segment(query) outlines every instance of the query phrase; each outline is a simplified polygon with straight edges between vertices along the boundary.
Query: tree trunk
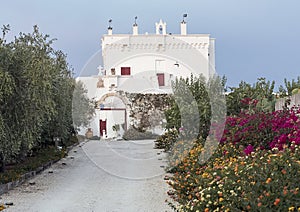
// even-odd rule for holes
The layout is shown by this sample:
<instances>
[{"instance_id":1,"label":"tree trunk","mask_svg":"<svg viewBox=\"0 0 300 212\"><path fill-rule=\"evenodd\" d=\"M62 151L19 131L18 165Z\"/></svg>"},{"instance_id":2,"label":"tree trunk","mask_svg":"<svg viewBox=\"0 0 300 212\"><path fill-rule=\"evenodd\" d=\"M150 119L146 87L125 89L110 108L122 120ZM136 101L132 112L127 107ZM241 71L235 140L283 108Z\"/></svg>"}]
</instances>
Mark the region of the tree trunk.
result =
<instances>
[{"instance_id":1,"label":"tree trunk","mask_svg":"<svg viewBox=\"0 0 300 212\"><path fill-rule=\"evenodd\" d=\"M5 170L5 159L3 155L3 154L0 153L0 173L3 173Z\"/></svg>"}]
</instances>

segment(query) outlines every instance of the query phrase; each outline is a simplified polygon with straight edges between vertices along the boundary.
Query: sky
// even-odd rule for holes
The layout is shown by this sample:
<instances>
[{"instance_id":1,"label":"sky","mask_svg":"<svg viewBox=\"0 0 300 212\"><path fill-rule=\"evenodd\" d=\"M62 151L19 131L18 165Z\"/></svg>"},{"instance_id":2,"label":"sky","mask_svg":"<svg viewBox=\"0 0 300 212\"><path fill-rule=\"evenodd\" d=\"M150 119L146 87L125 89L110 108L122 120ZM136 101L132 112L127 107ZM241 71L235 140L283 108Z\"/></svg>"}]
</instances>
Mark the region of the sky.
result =
<instances>
[{"instance_id":1,"label":"sky","mask_svg":"<svg viewBox=\"0 0 300 212\"><path fill-rule=\"evenodd\" d=\"M7 39L11 39L20 32L31 33L34 25L38 25L41 32L57 39L54 45L54 49L59 49L66 53L69 64L74 70L74 76L84 76L87 72L96 73L96 67L101 64L101 36L107 33L108 20L112 18L113 33L131 33L135 15L138 17L139 33L155 33L155 23L161 19L167 23L167 33L180 34L180 23L183 14L188 13L187 21L188 33L193 34L207 33L216 39L216 71L221 76L227 76L227 86L237 86L242 80L252 84L256 82L257 78L264 77L268 80L275 80L277 86L283 84L283 79L296 79L300 74L300 0L180 0L153 0L149 1L133 0L55 0L50 1L36 0L12 0L8 1L2 0L0 8L0 25L9 24L11 29Z\"/></svg>"}]
</instances>

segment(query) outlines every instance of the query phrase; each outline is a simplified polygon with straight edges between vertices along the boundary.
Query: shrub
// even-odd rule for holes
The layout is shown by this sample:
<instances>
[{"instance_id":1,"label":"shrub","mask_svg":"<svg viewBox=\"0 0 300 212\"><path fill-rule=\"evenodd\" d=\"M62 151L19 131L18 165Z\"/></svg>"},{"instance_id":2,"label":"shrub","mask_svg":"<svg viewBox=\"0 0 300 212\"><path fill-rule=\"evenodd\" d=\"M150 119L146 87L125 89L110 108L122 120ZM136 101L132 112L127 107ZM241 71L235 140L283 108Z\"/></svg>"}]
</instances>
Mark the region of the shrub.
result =
<instances>
[{"instance_id":1,"label":"shrub","mask_svg":"<svg viewBox=\"0 0 300 212\"><path fill-rule=\"evenodd\" d=\"M98 136L92 136L92 137L88 139L90 140L98 140L102 139Z\"/></svg>"},{"instance_id":2,"label":"shrub","mask_svg":"<svg viewBox=\"0 0 300 212\"><path fill-rule=\"evenodd\" d=\"M124 132L123 137L124 140L136 140L151 139L155 139L159 136L155 134L154 134L151 132L141 132L133 128L129 128L128 130Z\"/></svg>"},{"instance_id":3,"label":"shrub","mask_svg":"<svg viewBox=\"0 0 300 212\"><path fill-rule=\"evenodd\" d=\"M178 151L173 153L172 158L169 163L173 175L168 182L173 189L169 194L179 205L169 203L175 210L182 211L293 211L300 210L299 180L300 176L300 111L297 107L293 109L273 112L244 111L237 116L227 118L226 127L221 143L210 159L202 165L199 161L200 154L210 150L203 149L203 141L199 140L195 142L195 146L187 152ZM185 141L176 142L174 146L180 145L185 146Z\"/></svg>"},{"instance_id":4,"label":"shrub","mask_svg":"<svg viewBox=\"0 0 300 212\"><path fill-rule=\"evenodd\" d=\"M234 156L238 152L231 143L220 147L213 159L209 161L204 165L200 165L197 161L197 156L202 148L193 149L188 157L179 165L177 170L168 182L174 190L171 192L173 199L180 203L180 207L170 203L173 208L177 208L180 211L272 211L292 211L300 207L299 197L300 199L298 178L300 177L300 147L294 144L294 150L286 148L285 151L280 151L276 148L272 150L263 150L254 152L249 156Z\"/></svg>"},{"instance_id":5,"label":"shrub","mask_svg":"<svg viewBox=\"0 0 300 212\"><path fill-rule=\"evenodd\" d=\"M7 168L6 172L2 173L0 173L0 185L6 183L17 180L24 174L27 172L36 170L37 168L46 164L46 163L56 161L65 156L65 152L64 151L60 151L55 147L49 147L41 149L40 148L39 152L36 152L33 157L27 157L22 163L12 164L7 166Z\"/></svg>"},{"instance_id":6,"label":"shrub","mask_svg":"<svg viewBox=\"0 0 300 212\"><path fill-rule=\"evenodd\" d=\"M164 151L169 151L176 141L178 137L178 133L177 129L173 128L173 129L168 130L163 134L157 137L156 141L155 142L155 148L160 149L164 149Z\"/></svg>"},{"instance_id":7,"label":"shrub","mask_svg":"<svg viewBox=\"0 0 300 212\"><path fill-rule=\"evenodd\" d=\"M299 121L300 109L298 108L293 108L290 110L285 110L277 111L270 113L258 112L253 114L249 113L242 113L238 116L228 117L226 123L226 128L221 142L232 143L238 147L241 146L245 147L244 152L247 154L251 153L254 149L258 148L265 149L271 149L275 147L279 148L279 151L283 149L285 145L290 146L293 141L298 145L300 145L300 119Z\"/></svg>"}]
</instances>

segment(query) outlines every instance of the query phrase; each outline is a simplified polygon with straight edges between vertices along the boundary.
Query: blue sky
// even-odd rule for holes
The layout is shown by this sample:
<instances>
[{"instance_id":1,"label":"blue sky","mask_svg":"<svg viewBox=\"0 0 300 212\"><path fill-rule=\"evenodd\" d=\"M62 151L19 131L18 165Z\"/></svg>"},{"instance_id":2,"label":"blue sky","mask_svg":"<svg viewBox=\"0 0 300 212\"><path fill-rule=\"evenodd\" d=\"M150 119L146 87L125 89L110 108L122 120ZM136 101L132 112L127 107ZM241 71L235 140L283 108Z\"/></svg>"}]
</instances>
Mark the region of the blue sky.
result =
<instances>
[{"instance_id":1,"label":"blue sky","mask_svg":"<svg viewBox=\"0 0 300 212\"><path fill-rule=\"evenodd\" d=\"M188 33L208 33L216 39L216 67L219 75L225 75L228 79L228 86L235 86L242 80L253 83L260 77L265 77L270 80L275 80L277 85L283 84L283 78L293 79L300 75L300 15L299 11L300 1L296 0L180 0L165 1L159 0L144 1L138 0L110 0L106 1L100 0L54 0L50 1L36 0L11 0L1 2L0 13L0 24L10 24L11 28L9 39L21 32L31 32L33 25L37 24L42 32L58 39L55 43L55 48L63 50L68 56L68 61L74 69L75 75L79 75L85 65L94 54L100 50L100 41L102 34L106 34L109 18L113 19L113 27L114 33L131 33L131 27L134 21L134 17L138 16L139 31L143 33L147 32L154 33L155 29L154 23L162 19L167 22L167 31L175 34L179 32L179 23L182 18L182 14L187 13ZM100 59L99 54L94 57L94 67ZM93 65L87 68L94 69Z\"/></svg>"}]
</instances>

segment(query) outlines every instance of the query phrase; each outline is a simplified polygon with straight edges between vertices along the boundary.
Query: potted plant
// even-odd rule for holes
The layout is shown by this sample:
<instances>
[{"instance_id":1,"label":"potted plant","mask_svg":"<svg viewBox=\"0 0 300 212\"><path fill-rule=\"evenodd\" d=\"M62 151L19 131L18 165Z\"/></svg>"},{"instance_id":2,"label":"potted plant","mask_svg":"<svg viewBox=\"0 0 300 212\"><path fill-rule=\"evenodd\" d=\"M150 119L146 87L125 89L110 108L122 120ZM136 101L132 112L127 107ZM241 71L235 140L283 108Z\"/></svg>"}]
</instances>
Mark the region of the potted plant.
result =
<instances>
[{"instance_id":1,"label":"potted plant","mask_svg":"<svg viewBox=\"0 0 300 212\"><path fill-rule=\"evenodd\" d=\"M117 132L116 133L116 137L119 136L120 125L118 124L116 124L112 126L113 131Z\"/></svg>"}]
</instances>

